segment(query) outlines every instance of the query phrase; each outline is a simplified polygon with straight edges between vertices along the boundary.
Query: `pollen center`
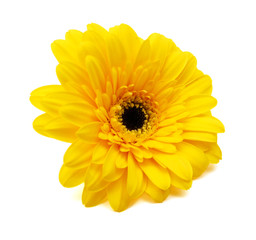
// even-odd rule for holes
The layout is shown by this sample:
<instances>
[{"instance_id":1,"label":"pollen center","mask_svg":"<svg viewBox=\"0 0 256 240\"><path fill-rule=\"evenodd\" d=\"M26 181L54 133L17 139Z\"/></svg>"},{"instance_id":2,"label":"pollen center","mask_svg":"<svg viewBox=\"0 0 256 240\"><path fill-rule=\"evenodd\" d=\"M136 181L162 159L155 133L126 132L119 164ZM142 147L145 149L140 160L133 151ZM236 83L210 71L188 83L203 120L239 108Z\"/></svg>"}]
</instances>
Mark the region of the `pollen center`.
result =
<instances>
[{"instance_id":1,"label":"pollen center","mask_svg":"<svg viewBox=\"0 0 256 240\"><path fill-rule=\"evenodd\" d=\"M123 125L125 125L127 129L131 131L132 130L137 130L141 128L142 128L146 119L145 114L142 109L142 108L137 107L133 106L135 107L131 107L124 109L124 111L122 115L122 121Z\"/></svg>"},{"instance_id":2,"label":"pollen center","mask_svg":"<svg viewBox=\"0 0 256 240\"><path fill-rule=\"evenodd\" d=\"M148 137L154 133L155 129L157 129L158 118L157 111L158 104L153 100L152 96L145 91L138 92L134 91L127 92L123 93L123 96L119 98L115 105L112 106L110 110L110 123L112 128L111 131L114 134L125 143L136 143L144 141Z\"/></svg>"}]
</instances>

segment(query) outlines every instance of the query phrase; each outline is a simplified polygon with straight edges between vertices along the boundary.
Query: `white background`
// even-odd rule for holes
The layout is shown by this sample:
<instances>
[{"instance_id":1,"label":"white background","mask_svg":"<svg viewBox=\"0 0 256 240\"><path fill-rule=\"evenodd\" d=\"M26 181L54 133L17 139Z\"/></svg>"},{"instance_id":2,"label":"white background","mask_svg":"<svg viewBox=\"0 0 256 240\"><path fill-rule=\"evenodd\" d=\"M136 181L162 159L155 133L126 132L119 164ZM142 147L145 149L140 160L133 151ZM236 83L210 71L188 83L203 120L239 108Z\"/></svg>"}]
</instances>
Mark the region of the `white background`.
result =
<instances>
[{"instance_id":1,"label":"white background","mask_svg":"<svg viewBox=\"0 0 256 240\"><path fill-rule=\"evenodd\" d=\"M159 0L151 1L115 1L111 0L99 1L94 0L72 1L6 1L0 2L0 82L1 126L0 133L1 144L0 171L0 239L6 240L13 239L93 239L198 239L256 239L256 206L255 188L256 180L256 156L255 152L256 120L255 114L256 96L256 46L256 12L255 1L194 1L163 1ZM85 208L80 201L82 188L66 189L58 183L58 173L62 163L62 157L69 144L46 138L36 133L32 128L32 120L41 113L30 104L29 99L30 92L37 87L49 84L58 84L55 69L57 63L51 52L50 45L53 40L63 38L68 29L86 30L86 24L96 22L106 28L123 23L129 24L143 39L155 31L172 39L182 50L191 52L198 58L198 68L212 77L214 90L213 94L218 100L218 105L213 111L214 115L223 121L227 133L219 135L219 143L223 151L223 160L216 166L210 167L204 175L194 182L192 188L186 192L178 192L171 196L162 204L154 204L143 200L121 213L116 213L106 204L91 208Z\"/></svg>"}]
</instances>

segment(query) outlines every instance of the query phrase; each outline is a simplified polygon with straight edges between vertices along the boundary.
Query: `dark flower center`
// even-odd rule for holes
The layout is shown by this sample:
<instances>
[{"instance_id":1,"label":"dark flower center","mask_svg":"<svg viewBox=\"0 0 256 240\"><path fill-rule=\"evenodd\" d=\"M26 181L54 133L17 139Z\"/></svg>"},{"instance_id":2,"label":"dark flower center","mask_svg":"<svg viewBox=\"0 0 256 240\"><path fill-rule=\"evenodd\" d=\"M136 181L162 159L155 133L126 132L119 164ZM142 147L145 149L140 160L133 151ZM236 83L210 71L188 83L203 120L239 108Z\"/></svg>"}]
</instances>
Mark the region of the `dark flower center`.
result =
<instances>
[{"instance_id":1,"label":"dark flower center","mask_svg":"<svg viewBox=\"0 0 256 240\"><path fill-rule=\"evenodd\" d=\"M143 108L138 108L134 106L135 107L129 107L124 109L124 111L122 115L122 122L128 130L136 130L140 129L144 125L144 121L146 120L145 114L142 109Z\"/></svg>"}]
</instances>

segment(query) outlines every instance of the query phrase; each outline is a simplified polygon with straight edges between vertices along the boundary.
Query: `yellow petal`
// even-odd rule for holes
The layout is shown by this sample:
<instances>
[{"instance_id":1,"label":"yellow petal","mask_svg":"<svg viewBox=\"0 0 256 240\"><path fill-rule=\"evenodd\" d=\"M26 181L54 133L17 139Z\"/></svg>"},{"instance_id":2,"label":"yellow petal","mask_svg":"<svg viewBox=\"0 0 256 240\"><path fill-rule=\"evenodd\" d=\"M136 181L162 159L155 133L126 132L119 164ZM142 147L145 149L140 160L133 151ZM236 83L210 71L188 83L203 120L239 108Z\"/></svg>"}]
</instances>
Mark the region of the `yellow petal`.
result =
<instances>
[{"instance_id":1,"label":"yellow petal","mask_svg":"<svg viewBox=\"0 0 256 240\"><path fill-rule=\"evenodd\" d=\"M154 140L148 140L144 142L144 145L148 147L149 148L151 148L159 151L168 153L172 153L176 152L176 148L175 145L171 144L172 143L167 143L161 142Z\"/></svg>"},{"instance_id":2,"label":"yellow petal","mask_svg":"<svg viewBox=\"0 0 256 240\"><path fill-rule=\"evenodd\" d=\"M78 86L85 84L88 84L88 76L85 70L85 69L82 68L72 63L66 62L63 63L58 65L56 69L57 76L61 84L70 83L74 83Z\"/></svg>"},{"instance_id":3,"label":"yellow petal","mask_svg":"<svg viewBox=\"0 0 256 240\"><path fill-rule=\"evenodd\" d=\"M206 154L205 152L206 156L210 163L217 164L219 162L220 158L212 154L206 152Z\"/></svg>"},{"instance_id":4,"label":"yellow petal","mask_svg":"<svg viewBox=\"0 0 256 240\"><path fill-rule=\"evenodd\" d=\"M178 149L184 157L185 159L189 161L193 169L193 178L199 177L206 169L208 167L209 163L209 162L204 153L202 150L191 144L184 142L177 144L177 147Z\"/></svg>"},{"instance_id":5,"label":"yellow petal","mask_svg":"<svg viewBox=\"0 0 256 240\"><path fill-rule=\"evenodd\" d=\"M173 105L169 108L163 113L166 117L164 118L172 118L176 116L185 112L186 110L185 106L180 104L176 104L178 105Z\"/></svg>"},{"instance_id":6,"label":"yellow petal","mask_svg":"<svg viewBox=\"0 0 256 240\"><path fill-rule=\"evenodd\" d=\"M75 62L80 63L78 58L79 46L80 43L82 39L82 33L76 30L70 30L66 35L66 39L64 40L58 40L54 41L51 45L52 51L57 60L61 63L64 62Z\"/></svg>"},{"instance_id":7,"label":"yellow petal","mask_svg":"<svg viewBox=\"0 0 256 240\"><path fill-rule=\"evenodd\" d=\"M58 117L46 122L47 117L44 120L40 119L40 121L36 119L33 124L34 129L41 134L46 136L49 137L66 142L72 142L77 139L76 134L75 134L78 129L77 127L67 122L63 119ZM45 125L38 125L40 122L40 124L44 121L45 121Z\"/></svg>"},{"instance_id":8,"label":"yellow petal","mask_svg":"<svg viewBox=\"0 0 256 240\"><path fill-rule=\"evenodd\" d=\"M152 158L152 154L150 150L147 148L143 148L142 146L138 148L136 148L136 149L141 152L142 152L142 154L143 158L150 159L148 158ZM134 153L137 151L133 152Z\"/></svg>"},{"instance_id":9,"label":"yellow petal","mask_svg":"<svg viewBox=\"0 0 256 240\"><path fill-rule=\"evenodd\" d=\"M134 67L136 68L141 65L145 64L148 60L150 55L150 51L151 47L150 46L150 42L149 40L145 40L142 44L139 50L138 54L136 58Z\"/></svg>"},{"instance_id":10,"label":"yellow petal","mask_svg":"<svg viewBox=\"0 0 256 240\"><path fill-rule=\"evenodd\" d=\"M42 98L49 94L54 93L61 92L65 91L63 87L60 85L48 85L46 86L40 87L31 92L30 100L33 105L39 109L43 111L44 111L45 108L41 105Z\"/></svg>"},{"instance_id":11,"label":"yellow petal","mask_svg":"<svg viewBox=\"0 0 256 240\"><path fill-rule=\"evenodd\" d=\"M169 188L171 183L171 179L168 170L162 167L157 163L151 159L147 159L142 162L144 163L139 163L140 168L141 168L147 177L159 188L163 190L165 190Z\"/></svg>"},{"instance_id":12,"label":"yellow petal","mask_svg":"<svg viewBox=\"0 0 256 240\"><path fill-rule=\"evenodd\" d=\"M217 140L217 134L215 133L199 132L184 132L182 135L183 139L190 140L210 142L216 142Z\"/></svg>"},{"instance_id":13,"label":"yellow petal","mask_svg":"<svg viewBox=\"0 0 256 240\"><path fill-rule=\"evenodd\" d=\"M176 125L173 125L164 127L158 129L154 135L155 136L161 136L159 137L163 136L167 136L176 131L177 129L178 131L178 126Z\"/></svg>"},{"instance_id":14,"label":"yellow petal","mask_svg":"<svg viewBox=\"0 0 256 240\"><path fill-rule=\"evenodd\" d=\"M87 101L91 102L90 97L85 92L81 86L85 85L89 85L90 83L89 77L87 73L84 69L80 67L75 64L69 62L66 62L59 64L56 69L56 73L59 80L61 84L67 91L77 93L83 96L86 100Z\"/></svg>"},{"instance_id":15,"label":"yellow petal","mask_svg":"<svg viewBox=\"0 0 256 240\"><path fill-rule=\"evenodd\" d=\"M97 192L88 190L89 189L84 188L82 196L82 200L83 204L87 207L92 207L97 205L103 202L106 198L106 196L107 194L105 189L102 190Z\"/></svg>"},{"instance_id":16,"label":"yellow petal","mask_svg":"<svg viewBox=\"0 0 256 240\"><path fill-rule=\"evenodd\" d=\"M84 46L83 44L87 42L89 42L95 46L104 57L105 58L107 57L106 52L106 47L105 38L109 33L103 28L99 26L99 25L95 27L95 24L93 27L93 24L88 24L90 25L87 25L88 30L83 34L83 39L80 50L80 57L82 60L83 56ZM85 55L87 51L88 55L91 55L96 57L95 54L89 54L92 53L91 50L87 50L85 53ZM85 46L86 48L86 45ZM88 45L87 46L88 48Z\"/></svg>"},{"instance_id":17,"label":"yellow petal","mask_svg":"<svg viewBox=\"0 0 256 240\"><path fill-rule=\"evenodd\" d=\"M134 61L140 47L141 42L139 38L135 32L130 26L123 24L121 24L121 25L110 28L109 31L112 35L113 34L122 42L127 58L132 62Z\"/></svg>"},{"instance_id":18,"label":"yellow petal","mask_svg":"<svg viewBox=\"0 0 256 240\"><path fill-rule=\"evenodd\" d=\"M105 188L110 183L103 180L102 175L102 165L95 164L91 164L88 168L86 172L85 177L84 184L85 182L85 188L91 191L99 191Z\"/></svg>"},{"instance_id":19,"label":"yellow petal","mask_svg":"<svg viewBox=\"0 0 256 240\"><path fill-rule=\"evenodd\" d=\"M168 118L166 119L165 119L159 122L159 127L163 127L173 125L176 121L176 119L172 118Z\"/></svg>"},{"instance_id":20,"label":"yellow petal","mask_svg":"<svg viewBox=\"0 0 256 240\"><path fill-rule=\"evenodd\" d=\"M160 90L156 97L156 99L161 106L162 103L166 104L166 102L170 102L172 98L173 89L175 88L167 86L164 89Z\"/></svg>"},{"instance_id":21,"label":"yellow petal","mask_svg":"<svg viewBox=\"0 0 256 240\"><path fill-rule=\"evenodd\" d=\"M145 190L145 191L155 202L160 203L164 201L167 197L168 196L170 191L168 190L170 189L168 189L164 191L155 186L152 182L148 180L147 186Z\"/></svg>"},{"instance_id":22,"label":"yellow petal","mask_svg":"<svg viewBox=\"0 0 256 240\"><path fill-rule=\"evenodd\" d=\"M211 95L212 89L212 82L211 78L207 75L203 75L203 76L198 79L197 79L182 89L179 93L179 101L183 101L189 97L192 96L203 94L207 95Z\"/></svg>"},{"instance_id":23,"label":"yellow petal","mask_svg":"<svg viewBox=\"0 0 256 240\"><path fill-rule=\"evenodd\" d=\"M107 189L108 198L110 205L114 211L120 212L124 210L128 207L130 201L130 197L128 195L126 187L126 174L124 174L121 178L114 182L109 185Z\"/></svg>"},{"instance_id":24,"label":"yellow petal","mask_svg":"<svg viewBox=\"0 0 256 240\"><path fill-rule=\"evenodd\" d=\"M66 32L65 37L66 40L71 42L75 45L79 44L81 41L83 33L77 30L68 30L70 31Z\"/></svg>"},{"instance_id":25,"label":"yellow petal","mask_svg":"<svg viewBox=\"0 0 256 240\"><path fill-rule=\"evenodd\" d=\"M80 127L88 123L97 121L97 118L95 114L94 109L91 105L83 103L73 103L62 106L60 109L60 112L61 116L71 123L72 123L77 126L81 126Z\"/></svg>"},{"instance_id":26,"label":"yellow petal","mask_svg":"<svg viewBox=\"0 0 256 240\"><path fill-rule=\"evenodd\" d=\"M128 156L127 153L123 153L118 155L120 156L117 158L116 159L116 167L119 168L126 168L128 164L127 159Z\"/></svg>"},{"instance_id":27,"label":"yellow petal","mask_svg":"<svg viewBox=\"0 0 256 240\"><path fill-rule=\"evenodd\" d=\"M171 171L181 178L185 180L190 180L192 179L193 171L191 166L188 160L184 159L184 158L180 152L177 152L173 154L169 154L157 151L153 151L153 158L158 162L166 167Z\"/></svg>"},{"instance_id":28,"label":"yellow petal","mask_svg":"<svg viewBox=\"0 0 256 240\"><path fill-rule=\"evenodd\" d=\"M100 130L101 123L99 122L92 122L87 124L86 124L77 131L77 136L84 140L86 142L91 144L96 143L98 142L99 138L98 139L98 134Z\"/></svg>"},{"instance_id":29,"label":"yellow petal","mask_svg":"<svg viewBox=\"0 0 256 240\"><path fill-rule=\"evenodd\" d=\"M121 66L119 67L123 67L125 63L126 58L126 54L123 46L119 39L113 34L109 34L106 39L108 54L108 56L110 60L111 66L116 67Z\"/></svg>"},{"instance_id":30,"label":"yellow petal","mask_svg":"<svg viewBox=\"0 0 256 240\"><path fill-rule=\"evenodd\" d=\"M188 55L180 51L175 49L169 56L167 56L166 64L165 65L162 72L162 79L168 79L169 83L170 82L176 79L180 74L186 65L186 64L188 60Z\"/></svg>"},{"instance_id":31,"label":"yellow petal","mask_svg":"<svg viewBox=\"0 0 256 240\"><path fill-rule=\"evenodd\" d=\"M118 146L114 144L114 145L111 146L105 158L105 160L103 166L103 178L107 181L114 181L120 178L125 170L121 169L117 168L115 163L117 158L122 157L123 153L124 155L125 153L119 151L119 150Z\"/></svg>"},{"instance_id":32,"label":"yellow petal","mask_svg":"<svg viewBox=\"0 0 256 240\"><path fill-rule=\"evenodd\" d=\"M180 189L187 190L190 188L191 188L192 184L192 179L187 181L181 178L180 178L175 174L171 172L171 174L170 172L172 182L171 185L175 187Z\"/></svg>"},{"instance_id":33,"label":"yellow petal","mask_svg":"<svg viewBox=\"0 0 256 240\"><path fill-rule=\"evenodd\" d=\"M93 151L92 162L92 163L99 164L103 164L105 159L105 155L106 156L108 152L110 147L106 142L107 141L102 141L98 142Z\"/></svg>"},{"instance_id":34,"label":"yellow petal","mask_svg":"<svg viewBox=\"0 0 256 240\"><path fill-rule=\"evenodd\" d=\"M186 54L188 56L188 60L187 63L185 67L177 79L177 81L179 84L180 85L185 85L192 81L193 79L191 78L193 75L196 70L197 72L196 64L197 66L197 61L195 57L190 53L189 52L185 52L182 54Z\"/></svg>"},{"instance_id":35,"label":"yellow petal","mask_svg":"<svg viewBox=\"0 0 256 240\"><path fill-rule=\"evenodd\" d=\"M34 120L33 125L34 130L40 134L45 135L43 136L48 136L46 132L44 130L45 125L49 122L55 118L51 116L45 113L46 114L43 114L39 116Z\"/></svg>"},{"instance_id":36,"label":"yellow petal","mask_svg":"<svg viewBox=\"0 0 256 240\"><path fill-rule=\"evenodd\" d=\"M90 31L96 32L98 34L103 37L108 34L107 30L106 30L101 26L97 24L93 23L87 25L87 29Z\"/></svg>"},{"instance_id":37,"label":"yellow petal","mask_svg":"<svg viewBox=\"0 0 256 240\"><path fill-rule=\"evenodd\" d=\"M133 77L134 81L134 89L140 91L138 90L144 89L145 84L148 84L149 74L149 72L147 68L142 70L143 71L138 71L141 68L137 68L137 72L136 70L135 72L135 76Z\"/></svg>"},{"instance_id":38,"label":"yellow petal","mask_svg":"<svg viewBox=\"0 0 256 240\"><path fill-rule=\"evenodd\" d=\"M223 133L225 130L223 124L217 119L213 117L192 117L194 118L189 118L182 121L183 125L183 129L187 131L197 131L206 132L219 133Z\"/></svg>"},{"instance_id":39,"label":"yellow petal","mask_svg":"<svg viewBox=\"0 0 256 240\"><path fill-rule=\"evenodd\" d=\"M178 135L174 134L172 135L171 135L167 137L162 137L154 136L152 137L154 141L155 140L160 142L169 143L176 143L181 142L183 141L183 137L181 135L177 134Z\"/></svg>"},{"instance_id":40,"label":"yellow petal","mask_svg":"<svg viewBox=\"0 0 256 240\"><path fill-rule=\"evenodd\" d=\"M149 159L147 158L152 158L152 152L151 154L150 150L147 149L142 147L138 147L132 146L131 149L130 149L134 156L137 160L137 161L142 162L144 158Z\"/></svg>"},{"instance_id":41,"label":"yellow petal","mask_svg":"<svg viewBox=\"0 0 256 240\"><path fill-rule=\"evenodd\" d=\"M102 94L102 99L104 108L108 111L109 110L111 106L111 100L112 102L111 98L111 95L109 95L105 93Z\"/></svg>"},{"instance_id":42,"label":"yellow petal","mask_svg":"<svg viewBox=\"0 0 256 240\"><path fill-rule=\"evenodd\" d=\"M211 109L215 107L217 103L217 100L211 96L203 95L197 95L195 96L189 97L186 101L185 105L186 109L189 113L189 117L195 116L209 111Z\"/></svg>"},{"instance_id":43,"label":"yellow petal","mask_svg":"<svg viewBox=\"0 0 256 240\"><path fill-rule=\"evenodd\" d=\"M221 150L218 145L217 143L208 143L196 142L196 145L196 146L200 148L204 151L205 151L205 154L210 163L214 163L214 164L218 163L221 158L222 160L222 154ZM195 143L191 143L194 144L195 144Z\"/></svg>"},{"instance_id":44,"label":"yellow petal","mask_svg":"<svg viewBox=\"0 0 256 240\"><path fill-rule=\"evenodd\" d=\"M84 99L80 96L74 93L62 92L58 92L56 93L52 93L47 95L42 98L41 102L41 106L43 106L43 111L44 111L52 115L58 115L61 106L71 103L86 103Z\"/></svg>"},{"instance_id":45,"label":"yellow petal","mask_svg":"<svg viewBox=\"0 0 256 240\"><path fill-rule=\"evenodd\" d=\"M84 168L88 166L90 164L92 156L93 148L94 145L91 145L81 140L76 140L75 142L70 145L70 146L67 150L64 156L64 163L67 167L76 168Z\"/></svg>"},{"instance_id":46,"label":"yellow petal","mask_svg":"<svg viewBox=\"0 0 256 240\"><path fill-rule=\"evenodd\" d=\"M108 68L108 60L107 60L103 50L102 47L105 43L103 39L101 39L98 35L94 33L87 32L85 33L86 37L85 36L86 40L81 43L81 48L79 53L81 60L87 59L85 58L88 56L92 56L93 58L98 60L104 74L105 72L105 74L110 70L106 69ZM90 35L89 38L88 40L88 35ZM92 37L95 39L90 39ZM102 42L103 40L103 44Z\"/></svg>"},{"instance_id":47,"label":"yellow petal","mask_svg":"<svg viewBox=\"0 0 256 240\"><path fill-rule=\"evenodd\" d=\"M139 197L144 192L146 185L145 179L144 178L143 173L138 165L135 160L132 154L129 153L128 156L128 168L127 173L128 171L127 180L127 191L130 197L135 198Z\"/></svg>"},{"instance_id":48,"label":"yellow petal","mask_svg":"<svg viewBox=\"0 0 256 240\"><path fill-rule=\"evenodd\" d=\"M85 61L86 69L88 73L90 80L91 86L92 86L94 90L102 90L105 88L106 84L106 80L104 74L103 70L102 72L102 66L101 68L100 64L96 58L91 56L87 56Z\"/></svg>"},{"instance_id":49,"label":"yellow petal","mask_svg":"<svg viewBox=\"0 0 256 240\"><path fill-rule=\"evenodd\" d=\"M210 143L206 144L208 145L207 153L211 154L219 158L220 159L222 159L222 152L220 148L217 143Z\"/></svg>"},{"instance_id":50,"label":"yellow petal","mask_svg":"<svg viewBox=\"0 0 256 240\"><path fill-rule=\"evenodd\" d=\"M161 69L162 66L166 60L167 54L168 56L171 52L171 49L175 47L175 45L172 40L169 39L160 34L156 33L152 33L148 38L149 42L150 40L151 52L151 59L154 60L159 60L159 68Z\"/></svg>"},{"instance_id":51,"label":"yellow petal","mask_svg":"<svg viewBox=\"0 0 256 240\"><path fill-rule=\"evenodd\" d=\"M198 141L188 140L183 141L191 144L199 148L204 152L205 152L209 149L208 144L216 144L214 143L202 142Z\"/></svg>"},{"instance_id":52,"label":"yellow petal","mask_svg":"<svg viewBox=\"0 0 256 240\"><path fill-rule=\"evenodd\" d=\"M63 165L60 170L59 175L59 180L61 184L65 187L69 188L77 186L83 183L85 175L86 169L86 168L77 169L71 168L68 167L63 164Z\"/></svg>"}]
</instances>

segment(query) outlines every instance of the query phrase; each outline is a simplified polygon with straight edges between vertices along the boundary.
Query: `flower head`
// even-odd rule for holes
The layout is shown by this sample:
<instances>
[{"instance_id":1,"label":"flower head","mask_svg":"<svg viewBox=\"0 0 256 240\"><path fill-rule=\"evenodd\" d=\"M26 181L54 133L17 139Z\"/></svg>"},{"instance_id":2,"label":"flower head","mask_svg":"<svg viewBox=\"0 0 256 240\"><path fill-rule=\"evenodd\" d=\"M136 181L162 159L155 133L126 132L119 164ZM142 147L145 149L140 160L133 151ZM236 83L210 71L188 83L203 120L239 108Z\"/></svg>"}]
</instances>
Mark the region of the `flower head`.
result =
<instances>
[{"instance_id":1,"label":"flower head","mask_svg":"<svg viewBox=\"0 0 256 240\"><path fill-rule=\"evenodd\" d=\"M114 210L119 211L126 209L131 201L146 193L156 202L162 202L168 195L172 186L182 189L190 189L193 179L202 174L210 163L217 163L221 157L221 151L217 144L217 134L225 131L222 123L211 115L211 110L217 103L216 99L211 96L212 88L211 78L197 69L195 57L191 53L182 51L169 39L159 34L151 34L147 40L141 40L129 26L123 24L112 28L108 31L96 24L89 24L85 33L74 30L67 32L64 40L56 40L52 45L52 50L59 63L57 67L57 75L61 85L53 85L41 87L33 91L30 98L33 105L46 113L36 118L33 124L35 130L42 135L71 143L64 156L64 162L59 174L59 180L64 187L74 187L84 182L84 188L82 199L84 206L94 206L107 199Z\"/></svg>"}]
</instances>

